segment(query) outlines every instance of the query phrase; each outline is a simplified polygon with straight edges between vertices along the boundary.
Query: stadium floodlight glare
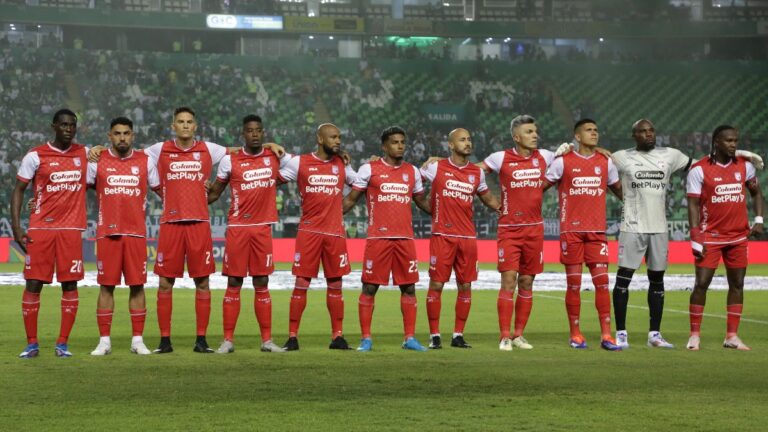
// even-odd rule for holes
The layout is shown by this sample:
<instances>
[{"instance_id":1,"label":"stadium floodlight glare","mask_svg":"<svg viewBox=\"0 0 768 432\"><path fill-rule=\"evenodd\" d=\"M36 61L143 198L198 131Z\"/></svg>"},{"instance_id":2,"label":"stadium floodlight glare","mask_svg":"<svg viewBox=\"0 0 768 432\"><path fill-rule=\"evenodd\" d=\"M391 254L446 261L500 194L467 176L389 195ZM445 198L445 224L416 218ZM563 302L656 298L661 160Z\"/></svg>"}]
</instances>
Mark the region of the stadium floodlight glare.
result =
<instances>
[{"instance_id":1,"label":"stadium floodlight glare","mask_svg":"<svg viewBox=\"0 0 768 432\"><path fill-rule=\"evenodd\" d=\"M314 37L313 35L309 35L308 37L311 41L312 39L313 41Z\"/></svg>"},{"instance_id":2,"label":"stadium floodlight glare","mask_svg":"<svg viewBox=\"0 0 768 432\"><path fill-rule=\"evenodd\" d=\"M329 40L334 40L334 36L329 36Z\"/></svg>"},{"instance_id":3,"label":"stadium floodlight glare","mask_svg":"<svg viewBox=\"0 0 768 432\"><path fill-rule=\"evenodd\" d=\"M206 16L206 27L214 29L232 29L255 30L283 30L283 17L279 16L258 16L236 15L210 14Z\"/></svg>"},{"instance_id":4,"label":"stadium floodlight glare","mask_svg":"<svg viewBox=\"0 0 768 432\"><path fill-rule=\"evenodd\" d=\"M599 42L604 42L604 38L600 37L599 40Z\"/></svg>"}]
</instances>

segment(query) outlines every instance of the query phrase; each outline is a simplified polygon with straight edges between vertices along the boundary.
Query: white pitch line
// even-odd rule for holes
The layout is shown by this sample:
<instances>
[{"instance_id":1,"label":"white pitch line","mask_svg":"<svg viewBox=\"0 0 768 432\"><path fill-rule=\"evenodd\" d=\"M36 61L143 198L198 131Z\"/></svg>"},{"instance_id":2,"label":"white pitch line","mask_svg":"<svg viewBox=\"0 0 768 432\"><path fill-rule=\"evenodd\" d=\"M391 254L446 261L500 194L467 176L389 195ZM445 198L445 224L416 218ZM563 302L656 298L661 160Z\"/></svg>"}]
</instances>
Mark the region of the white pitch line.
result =
<instances>
[{"instance_id":1,"label":"white pitch line","mask_svg":"<svg viewBox=\"0 0 768 432\"><path fill-rule=\"evenodd\" d=\"M742 317L740 322L746 322L765 325L768 325L768 321L759 320L746 318ZM564 297L559 297L542 294L535 294L536 297L559 300L563 300L564 302ZM688 315L690 311L686 311L671 309L664 309L664 312L683 314ZM704 313L703 316L705 317L716 318L726 320L727 316L712 314ZM639 309L648 311L650 309L646 306L628 305L628 308Z\"/></svg>"}]
</instances>

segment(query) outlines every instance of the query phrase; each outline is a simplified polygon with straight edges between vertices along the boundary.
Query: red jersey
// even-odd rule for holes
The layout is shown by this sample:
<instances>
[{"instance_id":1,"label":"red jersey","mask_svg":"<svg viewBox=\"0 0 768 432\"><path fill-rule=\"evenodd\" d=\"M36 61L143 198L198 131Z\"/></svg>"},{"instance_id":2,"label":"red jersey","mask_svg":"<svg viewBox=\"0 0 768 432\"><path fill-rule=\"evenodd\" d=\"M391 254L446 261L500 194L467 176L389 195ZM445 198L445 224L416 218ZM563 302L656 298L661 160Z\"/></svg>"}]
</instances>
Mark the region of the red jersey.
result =
<instances>
[{"instance_id":1,"label":"red jersey","mask_svg":"<svg viewBox=\"0 0 768 432\"><path fill-rule=\"evenodd\" d=\"M147 185L149 181L155 187L158 183L157 174L147 155L140 151L133 151L125 158L119 157L108 150L101 153L101 157L98 163L88 163L87 184L95 185L99 207L96 237L101 238L108 236L123 235L142 237L146 237L145 211L146 205Z\"/></svg>"},{"instance_id":2,"label":"red jersey","mask_svg":"<svg viewBox=\"0 0 768 432\"><path fill-rule=\"evenodd\" d=\"M345 232L343 222L342 209L344 184L351 185L358 174L350 167L346 166L340 157L335 156L328 160L322 160L312 153L293 157L280 171L280 179L285 182L296 180L302 202L302 212L298 230L344 237Z\"/></svg>"},{"instance_id":3,"label":"red jersey","mask_svg":"<svg viewBox=\"0 0 768 432\"><path fill-rule=\"evenodd\" d=\"M694 164L687 177L687 196L692 197L699 197L700 213L699 228L703 236L703 244L720 244L735 243L747 240L750 230L748 220L748 214L746 201L745 182L756 179L754 166L748 160L739 158L737 164L732 161L724 165L713 161L708 157Z\"/></svg>"},{"instance_id":4,"label":"red jersey","mask_svg":"<svg viewBox=\"0 0 768 432\"><path fill-rule=\"evenodd\" d=\"M220 163L217 174L217 181L224 183L229 183L231 190L231 203L228 216L228 226L247 226L269 224L277 223L276 188L281 162L286 163L291 159L287 153L282 159L278 159L277 155L270 150L264 149L257 154L253 155L247 153L242 149L224 157Z\"/></svg>"},{"instance_id":5,"label":"red jersey","mask_svg":"<svg viewBox=\"0 0 768 432\"><path fill-rule=\"evenodd\" d=\"M33 180L35 206L30 216L29 229L69 229L86 230L86 187L87 153L85 146L73 143L65 150L58 149L47 143L34 148L27 153L22 161L17 174L17 179L25 183Z\"/></svg>"},{"instance_id":6,"label":"red jersey","mask_svg":"<svg viewBox=\"0 0 768 432\"><path fill-rule=\"evenodd\" d=\"M542 188L545 174L547 168L554 158L554 154L548 150L540 149L534 150L530 156L522 157L514 148L490 154L484 161L485 165L499 175L502 205L499 220L499 226L514 226L543 224L542 211L543 192Z\"/></svg>"},{"instance_id":7,"label":"red jersey","mask_svg":"<svg viewBox=\"0 0 768 432\"><path fill-rule=\"evenodd\" d=\"M162 143L158 143L144 150L147 154L156 164L160 180L160 186L162 190L163 210L160 221L162 223L186 221L209 221L209 215L205 183L211 175L213 165L218 163L227 153L226 148L209 142L197 141L188 149L179 148L174 140L169 140Z\"/></svg>"},{"instance_id":8,"label":"red jersey","mask_svg":"<svg viewBox=\"0 0 768 432\"><path fill-rule=\"evenodd\" d=\"M432 214L432 234L460 237L475 238L476 232L473 220L473 207L474 195L480 195L490 192L486 184L484 172L474 164L468 163L463 166L457 166L449 159L444 159L429 165L426 169L421 170L422 175L431 182L430 198Z\"/></svg>"},{"instance_id":9,"label":"red jersey","mask_svg":"<svg viewBox=\"0 0 768 432\"><path fill-rule=\"evenodd\" d=\"M411 202L412 196L424 194L421 176L414 166L406 162L398 166L391 166L381 159L361 166L357 174L357 178L352 185L353 189L366 192L366 203L368 214L368 223L367 238L413 238L413 228Z\"/></svg>"},{"instance_id":10,"label":"red jersey","mask_svg":"<svg viewBox=\"0 0 768 432\"><path fill-rule=\"evenodd\" d=\"M552 184L558 183L558 192L560 208L560 232L606 232L606 198L607 186L615 184L619 181L618 171L610 159L599 153L595 153L589 156L582 155L575 151L571 151L563 156L555 159L546 174L546 180Z\"/></svg>"}]
</instances>

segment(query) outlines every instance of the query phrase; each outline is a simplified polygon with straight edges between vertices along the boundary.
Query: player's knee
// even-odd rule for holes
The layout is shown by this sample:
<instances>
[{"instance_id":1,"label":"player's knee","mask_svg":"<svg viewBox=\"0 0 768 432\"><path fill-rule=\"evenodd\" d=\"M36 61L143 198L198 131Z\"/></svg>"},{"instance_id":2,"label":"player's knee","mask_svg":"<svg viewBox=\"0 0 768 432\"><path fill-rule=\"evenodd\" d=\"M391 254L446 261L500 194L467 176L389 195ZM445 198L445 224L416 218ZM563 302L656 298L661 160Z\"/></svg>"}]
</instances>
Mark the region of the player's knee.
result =
<instances>
[{"instance_id":1,"label":"player's knee","mask_svg":"<svg viewBox=\"0 0 768 432\"><path fill-rule=\"evenodd\" d=\"M267 286L269 282L269 277L267 276L255 276L252 278L252 282L254 286L254 287L261 286ZM242 285L242 279L241 281L241 287Z\"/></svg>"},{"instance_id":2,"label":"player's knee","mask_svg":"<svg viewBox=\"0 0 768 432\"><path fill-rule=\"evenodd\" d=\"M227 282L228 286L238 288L242 287L244 279L239 277L233 277L229 276ZM254 285L255 283L256 278L254 276Z\"/></svg>"},{"instance_id":3,"label":"player's knee","mask_svg":"<svg viewBox=\"0 0 768 432\"><path fill-rule=\"evenodd\" d=\"M432 280L430 280L428 289L434 291L442 291L445 283Z\"/></svg>"},{"instance_id":4,"label":"player's knee","mask_svg":"<svg viewBox=\"0 0 768 432\"><path fill-rule=\"evenodd\" d=\"M364 283L362 288L362 292L366 295L371 296L375 296L376 293L378 289L378 286L373 284Z\"/></svg>"},{"instance_id":5,"label":"player's knee","mask_svg":"<svg viewBox=\"0 0 768 432\"><path fill-rule=\"evenodd\" d=\"M77 289L77 282L75 281L69 281L67 282L62 282L61 284L63 292L64 291L73 291Z\"/></svg>"},{"instance_id":6,"label":"player's knee","mask_svg":"<svg viewBox=\"0 0 768 432\"><path fill-rule=\"evenodd\" d=\"M142 285L132 285L130 286L129 287L130 293L130 297L134 297L136 296L144 293L144 286Z\"/></svg>"},{"instance_id":7,"label":"player's knee","mask_svg":"<svg viewBox=\"0 0 768 432\"><path fill-rule=\"evenodd\" d=\"M457 281L457 290L461 292L471 291L471 283L458 283Z\"/></svg>"},{"instance_id":8,"label":"player's knee","mask_svg":"<svg viewBox=\"0 0 768 432\"><path fill-rule=\"evenodd\" d=\"M407 285L401 285L400 287L401 293L410 296L415 296L415 284L409 284Z\"/></svg>"},{"instance_id":9,"label":"player's knee","mask_svg":"<svg viewBox=\"0 0 768 432\"><path fill-rule=\"evenodd\" d=\"M105 285L101 285L100 288L100 293L102 294L111 295L109 296L113 295L115 288L115 286L114 285L110 286Z\"/></svg>"},{"instance_id":10,"label":"player's knee","mask_svg":"<svg viewBox=\"0 0 768 432\"><path fill-rule=\"evenodd\" d=\"M201 290L208 290L209 288L209 277L205 276L207 277L193 278L195 285L196 289Z\"/></svg>"},{"instance_id":11,"label":"player's knee","mask_svg":"<svg viewBox=\"0 0 768 432\"><path fill-rule=\"evenodd\" d=\"M171 291L175 283L175 278L160 277L159 280L159 291Z\"/></svg>"},{"instance_id":12,"label":"player's knee","mask_svg":"<svg viewBox=\"0 0 768 432\"><path fill-rule=\"evenodd\" d=\"M518 281L518 276L516 272L503 272L501 278L501 289L508 291L514 291L517 285Z\"/></svg>"},{"instance_id":13,"label":"player's knee","mask_svg":"<svg viewBox=\"0 0 768 432\"><path fill-rule=\"evenodd\" d=\"M534 278L530 275L521 275L518 279L518 286L520 290L531 290L532 288Z\"/></svg>"},{"instance_id":14,"label":"player's knee","mask_svg":"<svg viewBox=\"0 0 768 432\"><path fill-rule=\"evenodd\" d=\"M649 270L647 273L648 279L650 284L652 285L656 284L660 284L663 290L663 283L665 271L655 271Z\"/></svg>"},{"instance_id":15,"label":"player's knee","mask_svg":"<svg viewBox=\"0 0 768 432\"><path fill-rule=\"evenodd\" d=\"M44 285L45 284L41 281L35 280L27 280L25 286L25 290L31 293L39 293L41 292Z\"/></svg>"}]
</instances>

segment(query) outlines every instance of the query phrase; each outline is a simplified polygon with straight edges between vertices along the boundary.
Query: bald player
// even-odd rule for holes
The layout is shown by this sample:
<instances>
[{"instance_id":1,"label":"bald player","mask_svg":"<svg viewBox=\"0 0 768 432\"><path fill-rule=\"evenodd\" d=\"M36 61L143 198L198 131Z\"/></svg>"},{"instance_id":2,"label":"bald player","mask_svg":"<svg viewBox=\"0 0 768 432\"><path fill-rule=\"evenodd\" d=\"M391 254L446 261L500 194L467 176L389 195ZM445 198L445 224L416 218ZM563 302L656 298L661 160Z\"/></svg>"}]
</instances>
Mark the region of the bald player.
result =
<instances>
[{"instance_id":1,"label":"bald player","mask_svg":"<svg viewBox=\"0 0 768 432\"><path fill-rule=\"evenodd\" d=\"M432 235L430 239L429 289L427 296L427 309L430 331L430 349L440 349L442 345L439 327L441 307L441 296L444 285L450 278L452 269L455 275L458 290L455 308L455 319L451 347L470 348L463 335L471 304L471 285L478 277L477 238L473 217L474 195L478 196L483 204L494 210L499 210L500 203L485 183L485 172L469 161L473 148L471 134L467 129L457 128L450 132L449 137L450 157L429 164L420 170L423 178L431 182L430 205L432 212Z\"/></svg>"},{"instance_id":2,"label":"bald player","mask_svg":"<svg viewBox=\"0 0 768 432\"><path fill-rule=\"evenodd\" d=\"M342 208L344 185L351 186L358 174L350 167L346 166L341 156L341 132L335 125L328 123L319 126L316 135L316 151L292 158L280 171L279 177L282 182L293 181L297 183L302 205L292 272L296 279L290 303L289 328L289 338L283 347L288 351L299 350L298 330L307 299L307 292L312 278L317 277L321 261L327 285L326 301L331 320L332 340L329 348L347 350L349 346L343 335L344 304L342 294L342 277L350 272L343 221Z\"/></svg>"}]
</instances>

